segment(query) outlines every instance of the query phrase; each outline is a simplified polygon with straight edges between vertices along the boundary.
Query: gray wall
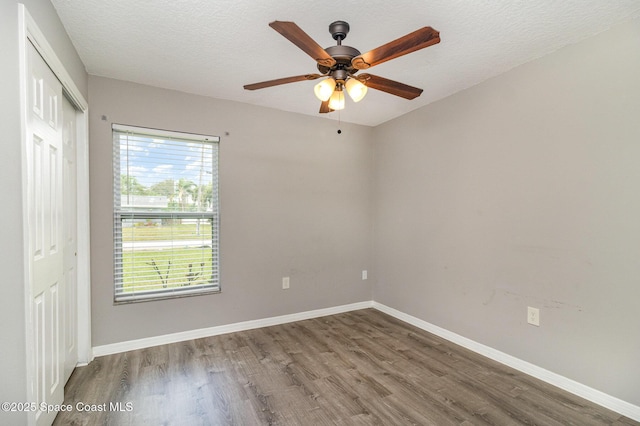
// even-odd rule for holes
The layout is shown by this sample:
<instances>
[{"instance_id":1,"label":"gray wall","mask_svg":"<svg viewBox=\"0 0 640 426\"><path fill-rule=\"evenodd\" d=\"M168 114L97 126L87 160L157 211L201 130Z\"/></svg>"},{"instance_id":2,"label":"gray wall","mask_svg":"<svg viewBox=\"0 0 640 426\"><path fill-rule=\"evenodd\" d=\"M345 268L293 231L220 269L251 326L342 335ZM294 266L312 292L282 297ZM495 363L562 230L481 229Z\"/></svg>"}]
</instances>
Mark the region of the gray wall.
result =
<instances>
[{"instance_id":1,"label":"gray wall","mask_svg":"<svg viewBox=\"0 0 640 426\"><path fill-rule=\"evenodd\" d=\"M12 207L0 209L0 269L3 275L1 283L2 293L0 300L0 383L0 401L24 401L26 397L26 379L24 275L22 189L19 179L21 175L21 139L20 118L18 38L18 1L4 0L0 3L0 50L3 59L0 63L0 120L3 139L0 160L0 180L5 183L3 193L3 205ZM64 30L51 3L47 0L23 0L26 7L71 75L83 95L87 96L87 77L82 64ZM20 424L26 422L26 413L0 413L0 424Z\"/></svg>"},{"instance_id":2,"label":"gray wall","mask_svg":"<svg viewBox=\"0 0 640 426\"><path fill-rule=\"evenodd\" d=\"M92 76L89 80L91 109L90 114L91 230L93 346L97 346L141 338L371 300L371 281L361 281L361 270L369 268L372 241L371 186L370 182L372 161L371 127L343 124L341 136L336 133L337 125L332 121ZM116 123L221 136L220 155L221 236L221 294L113 306L112 144L111 123ZM291 277L291 289L281 290L281 280L285 276Z\"/></svg>"},{"instance_id":3,"label":"gray wall","mask_svg":"<svg viewBox=\"0 0 640 426\"><path fill-rule=\"evenodd\" d=\"M640 22L636 20L527 64L477 86L375 128L375 261L377 272L374 300L622 399L640 406L640 321L637 313L640 299L640 107ZM526 324L526 306L540 307L541 327Z\"/></svg>"}]
</instances>

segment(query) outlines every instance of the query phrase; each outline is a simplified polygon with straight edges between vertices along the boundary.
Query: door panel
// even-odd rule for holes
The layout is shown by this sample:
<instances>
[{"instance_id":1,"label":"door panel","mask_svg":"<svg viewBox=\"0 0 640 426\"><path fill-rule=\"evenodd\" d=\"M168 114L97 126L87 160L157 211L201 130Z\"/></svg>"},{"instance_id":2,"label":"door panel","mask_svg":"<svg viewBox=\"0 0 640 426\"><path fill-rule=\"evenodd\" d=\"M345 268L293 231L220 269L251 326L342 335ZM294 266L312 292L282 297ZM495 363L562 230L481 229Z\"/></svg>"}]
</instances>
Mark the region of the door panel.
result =
<instances>
[{"instance_id":1,"label":"door panel","mask_svg":"<svg viewBox=\"0 0 640 426\"><path fill-rule=\"evenodd\" d=\"M64 269L65 294L64 307L65 360L64 367L64 384L68 379L78 362L77 333L77 246L77 191L76 186L77 182L76 149L77 142L76 111L69 101L65 97L62 102L63 110L63 197L64 201L63 212L63 221L64 225L63 234Z\"/></svg>"},{"instance_id":2,"label":"door panel","mask_svg":"<svg viewBox=\"0 0 640 426\"><path fill-rule=\"evenodd\" d=\"M31 82L28 86L32 92L28 97L32 102L27 119L27 162L29 180L27 186L30 256L30 296L33 346L35 350L33 357L35 375L33 384L39 409L41 403L58 404L63 403L64 333L63 320L65 287L64 278L64 260L62 246L63 208L62 121L62 86L32 45L28 45L28 71ZM55 419L56 412L38 411L35 415L37 424L48 425Z\"/></svg>"}]
</instances>

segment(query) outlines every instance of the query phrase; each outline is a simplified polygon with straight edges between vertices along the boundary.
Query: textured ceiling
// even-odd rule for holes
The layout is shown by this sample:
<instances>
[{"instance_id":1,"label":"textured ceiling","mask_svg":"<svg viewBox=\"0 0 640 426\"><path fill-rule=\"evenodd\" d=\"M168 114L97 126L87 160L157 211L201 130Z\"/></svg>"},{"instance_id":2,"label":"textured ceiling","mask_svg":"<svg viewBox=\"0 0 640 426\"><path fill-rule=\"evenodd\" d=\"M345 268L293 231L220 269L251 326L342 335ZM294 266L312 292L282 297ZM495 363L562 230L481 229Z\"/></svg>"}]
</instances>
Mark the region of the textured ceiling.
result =
<instances>
[{"instance_id":1,"label":"textured ceiling","mask_svg":"<svg viewBox=\"0 0 640 426\"><path fill-rule=\"evenodd\" d=\"M424 89L423 94L412 101L370 89L365 99L356 105L348 98L346 108L339 113L342 121L374 126L464 89L519 65L596 34L623 20L640 16L640 0L473 0L371 0L365 1L251 0L51 0L89 73L102 76L212 97L318 116L319 102L313 94L314 81L305 81L254 91L245 91L242 85L278 78L317 72L315 61L267 25L274 20L293 21L322 46L327 47L335 44L328 31L328 25L335 20L346 20L352 29L343 43L365 52L424 26L431 26L440 32L441 43L374 67L367 72ZM321 116L338 120L338 112Z\"/></svg>"}]
</instances>

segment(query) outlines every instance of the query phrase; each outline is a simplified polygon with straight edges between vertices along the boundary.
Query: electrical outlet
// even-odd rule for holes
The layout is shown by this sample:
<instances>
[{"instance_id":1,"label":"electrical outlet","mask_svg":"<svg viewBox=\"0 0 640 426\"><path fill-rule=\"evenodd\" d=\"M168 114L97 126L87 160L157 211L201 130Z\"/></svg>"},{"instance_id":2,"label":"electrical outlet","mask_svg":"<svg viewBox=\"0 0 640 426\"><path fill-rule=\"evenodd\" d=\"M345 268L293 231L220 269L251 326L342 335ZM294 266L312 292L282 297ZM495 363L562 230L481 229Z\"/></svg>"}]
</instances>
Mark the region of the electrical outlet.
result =
<instances>
[{"instance_id":1,"label":"electrical outlet","mask_svg":"<svg viewBox=\"0 0 640 426\"><path fill-rule=\"evenodd\" d=\"M532 325L536 326L540 326L540 315L539 310L538 308L528 307L527 312L527 322Z\"/></svg>"},{"instance_id":2,"label":"electrical outlet","mask_svg":"<svg viewBox=\"0 0 640 426\"><path fill-rule=\"evenodd\" d=\"M290 278L288 277L283 277L282 280L282 288L285 289L289 289L290 285Z\"/></svg>"},{"instance_id":3,"label":"electrical outlet","mask_svg":"<svg viewBox=\"0 0 640 426\"><path fill-rule=\"evenodd\" d=\"M368 274L367 270L363 270L362 273L362 280L367 280L368 276Z\"/></svg>"}]
</instances>

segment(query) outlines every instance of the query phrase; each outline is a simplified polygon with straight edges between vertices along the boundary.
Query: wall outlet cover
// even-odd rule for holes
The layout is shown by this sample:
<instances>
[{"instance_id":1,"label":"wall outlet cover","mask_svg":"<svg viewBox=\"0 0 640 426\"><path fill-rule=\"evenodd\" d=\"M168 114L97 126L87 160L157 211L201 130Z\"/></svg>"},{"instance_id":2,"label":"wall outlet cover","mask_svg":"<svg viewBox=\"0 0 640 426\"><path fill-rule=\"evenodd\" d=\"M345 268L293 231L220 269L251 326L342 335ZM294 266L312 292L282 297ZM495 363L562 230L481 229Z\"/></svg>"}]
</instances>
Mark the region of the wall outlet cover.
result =
<instances>
[{"instance_id":1,"label":"wall outlet cover","mask_svg":"<svg viewBox=\"0 0 640 426\"><path fill-rule=\"evenodd\" d=\"M527 323L535 326L540 326L540 317L539 308L529 307L527 309Z\"/></svg>"}]
</instances>

